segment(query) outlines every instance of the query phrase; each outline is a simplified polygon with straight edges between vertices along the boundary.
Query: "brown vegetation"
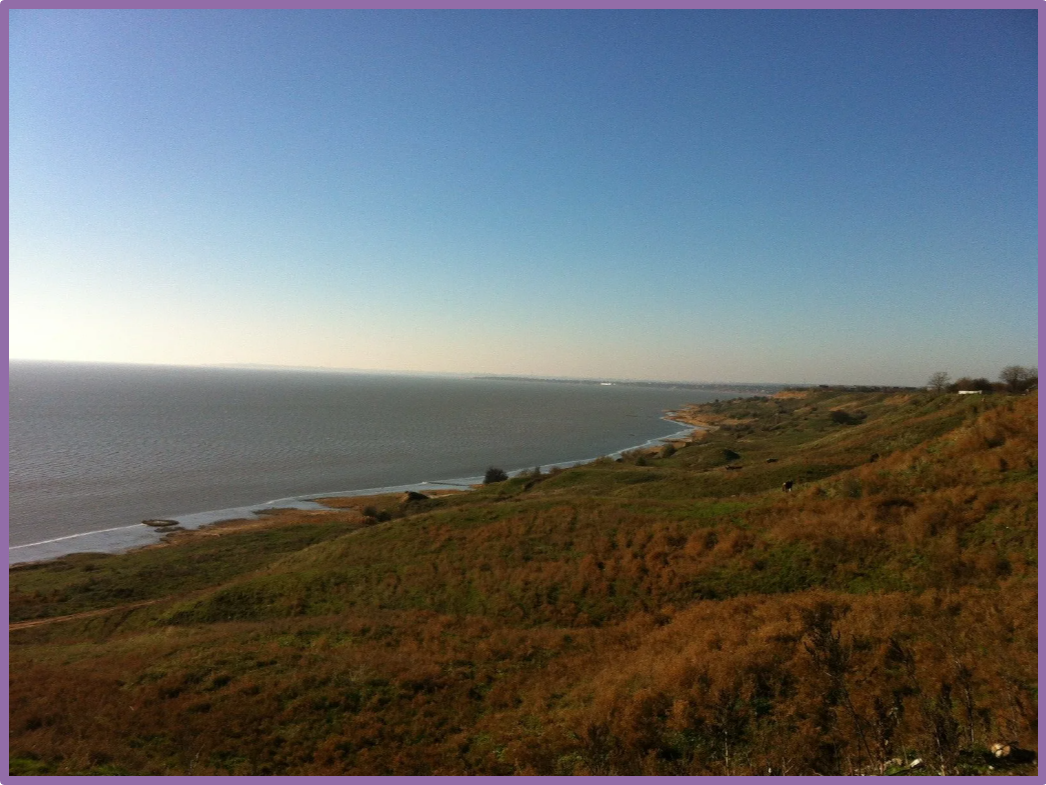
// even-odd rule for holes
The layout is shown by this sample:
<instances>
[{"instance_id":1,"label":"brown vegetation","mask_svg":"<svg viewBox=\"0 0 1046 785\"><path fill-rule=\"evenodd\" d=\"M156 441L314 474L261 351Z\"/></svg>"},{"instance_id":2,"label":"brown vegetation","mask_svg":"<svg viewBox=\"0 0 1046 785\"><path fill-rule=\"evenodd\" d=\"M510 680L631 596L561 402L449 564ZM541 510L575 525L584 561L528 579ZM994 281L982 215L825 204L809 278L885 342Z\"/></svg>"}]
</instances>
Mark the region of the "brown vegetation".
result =
<instances>
[{"instance_id":1,"label":"brown vegetation","mask_svg":"<svg viewBox=\"0 0 1046 785\"><path fill-rule=\"evenodd\" d=\"M398 508L399 498L345 500L358 520L304 543L302 523L272 529L265 544L274 554L237 570L222 560L207 584L174 577L158 603L12 632L11 771L38 774L880 774L901 772L918 757L926 773L1033 773L1036 743L1037 400L1033 397L811 393L804 397L708 403L708 414L732 421L690 446L642 457L519 478ZM12 595L23 619L89 604L91 580L111 580L113 588L98 603L148 571L134 561L158 554L81 558L12 573ZM360 504L396 515L386 526L368 526ZM167 570L181 549L217 547L201 540L164 550ZM1028 754L996 758L990 745L1001 742ZM782 481L797 478L794 493L780 493ZM830 411L850 412L852 422L836 422ZM148 562L155 583L165 564Z\"/></svg>"}]
</instances>

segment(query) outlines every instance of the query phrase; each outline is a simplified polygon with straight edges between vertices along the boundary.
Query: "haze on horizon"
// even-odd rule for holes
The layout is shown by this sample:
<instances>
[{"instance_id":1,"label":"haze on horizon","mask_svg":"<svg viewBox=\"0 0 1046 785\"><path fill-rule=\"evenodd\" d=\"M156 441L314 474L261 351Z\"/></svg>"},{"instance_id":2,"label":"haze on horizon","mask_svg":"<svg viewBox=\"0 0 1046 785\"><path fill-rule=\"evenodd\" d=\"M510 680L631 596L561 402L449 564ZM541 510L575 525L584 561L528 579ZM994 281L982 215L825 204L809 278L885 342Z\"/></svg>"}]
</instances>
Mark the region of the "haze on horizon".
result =
<instances>
[{"instance_id":1,"label":"haze on horizon","mask_svg":"<svg viewBox=\"0 0 1046 785\"><path fill-rule=\"evenodd\" d=\"M10 358L193 365L237 364L591 378L922 385L933 371L994 378L1006 364L1037 365L1037 21L1035 11L208 11L15 9L10 12Z\"/></svg>"}]
</instances>

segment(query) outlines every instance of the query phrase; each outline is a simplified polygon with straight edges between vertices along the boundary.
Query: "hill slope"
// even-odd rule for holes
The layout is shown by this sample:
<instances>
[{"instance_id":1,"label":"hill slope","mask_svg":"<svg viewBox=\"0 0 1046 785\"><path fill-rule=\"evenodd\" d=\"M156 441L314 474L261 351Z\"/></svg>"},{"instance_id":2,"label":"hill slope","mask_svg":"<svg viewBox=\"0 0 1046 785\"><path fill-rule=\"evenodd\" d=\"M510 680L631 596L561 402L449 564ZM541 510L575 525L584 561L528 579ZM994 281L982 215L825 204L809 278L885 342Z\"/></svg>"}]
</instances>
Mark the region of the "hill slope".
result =
<instances>
[{"instance_id":1,"label":"hill slope","mask_svg":"<svg viewBox=\"0 0 1046 785\"><path fill-rule=\"evenodd\" d=\"M1037 400L1032 397L862 394L822 392L694 406L686 416L714 426L704 437L659 455L637 454L549 475L518 478L467 494L400 506L395 500L371 500L398 516L381 525L351 509L279 517L268 527L117 557L85 556L11 572L13 618L28 620L124 605L112 612L12 631L11 744L13 773L380 774L784 774L893 773L920 757L920 772L1033 774L1036 709L1036 576ZM1015 742L1004 759L989 754L993 742Z\"/></svg>"}]
</instances>

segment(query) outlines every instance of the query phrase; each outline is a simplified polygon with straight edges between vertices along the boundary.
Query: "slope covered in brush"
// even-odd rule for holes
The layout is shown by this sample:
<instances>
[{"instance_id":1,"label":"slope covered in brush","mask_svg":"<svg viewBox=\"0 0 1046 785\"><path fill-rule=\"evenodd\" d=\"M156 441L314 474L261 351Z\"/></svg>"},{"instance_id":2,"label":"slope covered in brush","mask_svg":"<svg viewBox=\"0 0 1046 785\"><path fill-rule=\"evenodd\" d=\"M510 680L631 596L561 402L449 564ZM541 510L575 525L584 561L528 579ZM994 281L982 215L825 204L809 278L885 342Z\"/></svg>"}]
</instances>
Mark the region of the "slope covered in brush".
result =
<instances>
[{"instance_id":1,"label":"slope covered in brush","mask_svg":"<svg viewBox=\"0 0 1046 785\"><path fill-rule=\"evenodd\" d=\"M740 774L875 773L900 770L919 757L927 771L1031 773L1035 742L1037 402L1034 397L864 394L824 391L701 405L686 414L713 427L689 445L491 485L472 493L402 506L386 500L394 519L376 526L347 510L331 511L329 524L288 518L267 556L208 570L209 579L171 579L154 604L12 632L12 770L46 772L361 774L501 773ZM113 592L141 584L140 554L67 560L44 568L12 572L12 590L22 619L112 604ZM154 575L181 572L193 542L149 555ZM322 525L324 535L289 546L288 533ZM994 742L1017 742L1006 759L987 753ZM88 581L104 582L108 593L91 601Z\"/></svg>"}]
</instances>

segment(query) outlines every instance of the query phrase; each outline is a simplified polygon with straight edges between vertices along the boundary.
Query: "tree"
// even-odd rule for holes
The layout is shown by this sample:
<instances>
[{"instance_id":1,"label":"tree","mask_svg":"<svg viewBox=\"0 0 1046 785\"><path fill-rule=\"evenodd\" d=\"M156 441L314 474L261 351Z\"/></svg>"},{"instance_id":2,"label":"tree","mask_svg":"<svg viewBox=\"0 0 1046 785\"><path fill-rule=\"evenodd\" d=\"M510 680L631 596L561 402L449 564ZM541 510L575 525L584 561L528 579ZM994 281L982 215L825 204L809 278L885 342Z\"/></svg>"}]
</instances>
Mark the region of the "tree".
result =
<instances>
[{"instance_id":1,"label":"tree","mask_svg":"<svg viewBox=\"0 0 1046 785\"><path fill-rule=\"evenodd\" d=\"M999 378L1006 386L1008 391L1016 393L1024 391L1037 384L1037 368L1027 368L1020 366L1015 365L1008 366L1001 371Z\"/></svg>"},{"instance_id":2,"label":"tree","mask_svg":"<svg viewBox=\"0 0 1046 785\"><path fill-rule=\"evenodd\" d=\"M484 484L490 484L502 482L508 479L507 473L502 469L494 467L487 468L484 478Z\"/></svg>"},{"instance_id":3,"label":"tree","mask_svg":"<svg viewBox=\"0 0 1046 785\"><path fill-rule=\"evenodd\" d=\"M953 392L957 392L961 390L970 391L979 391L983 393L992 393L995 389L992 383L987 379L983 377L976 378L962 377L950 385L948 389Z\"/></svg>"},{"instance_id":4,"label":"tree","mask_svg":"<svg viewBox=\"0 0 1046 785\"><path fill-rule=\"evenodd\" d=\"M931 390L937 393L940 393L944 391L948 385L950 379L949 374L943 371L939 371L932 374L929 378L927 385Z\"/></svg>"}]
</instances>

